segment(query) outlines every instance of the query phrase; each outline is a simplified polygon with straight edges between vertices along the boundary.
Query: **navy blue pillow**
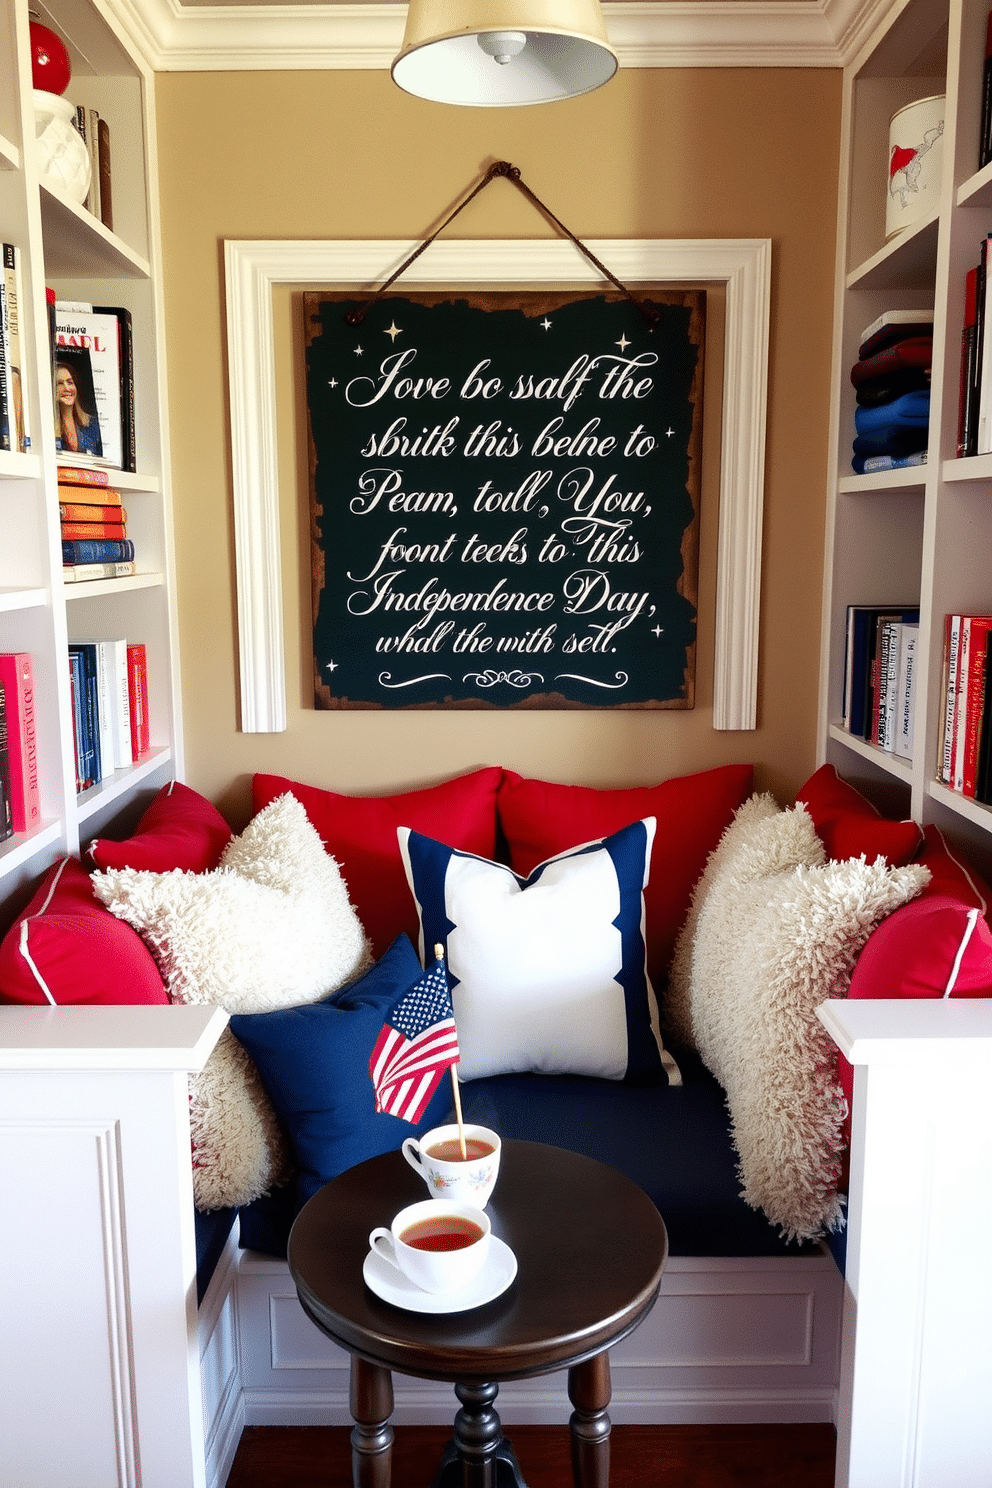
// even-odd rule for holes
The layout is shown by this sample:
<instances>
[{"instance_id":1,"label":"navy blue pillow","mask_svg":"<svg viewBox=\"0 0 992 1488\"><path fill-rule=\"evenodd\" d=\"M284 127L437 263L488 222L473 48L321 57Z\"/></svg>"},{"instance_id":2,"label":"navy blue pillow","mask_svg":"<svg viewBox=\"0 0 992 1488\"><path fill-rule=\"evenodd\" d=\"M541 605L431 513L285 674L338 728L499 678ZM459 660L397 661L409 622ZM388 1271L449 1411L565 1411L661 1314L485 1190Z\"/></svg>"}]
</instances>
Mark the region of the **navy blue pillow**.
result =
<instances>
[{"instance_id":1,"label":"navy blue pillow","mask_svg":"<svg viewBox=\"0 0 992 1488\"><path fill-rule=\"evenodd\" d=\"M229 1024L254 1061L273 1105L293 1143L299 1164L298 1197L301 1205L333 1177L364 1160L399 1148L404 1138L419 1129L426 1130L443 1119L451 1105L449 1081L443 1079L418 1125L377 1110L368 1061L388 1013L398 998L423 977L423 968L408 936L400 934L377 964L360 980L316 1004L255 1015L233 1015Z\"/></svg>"}]
</instances>

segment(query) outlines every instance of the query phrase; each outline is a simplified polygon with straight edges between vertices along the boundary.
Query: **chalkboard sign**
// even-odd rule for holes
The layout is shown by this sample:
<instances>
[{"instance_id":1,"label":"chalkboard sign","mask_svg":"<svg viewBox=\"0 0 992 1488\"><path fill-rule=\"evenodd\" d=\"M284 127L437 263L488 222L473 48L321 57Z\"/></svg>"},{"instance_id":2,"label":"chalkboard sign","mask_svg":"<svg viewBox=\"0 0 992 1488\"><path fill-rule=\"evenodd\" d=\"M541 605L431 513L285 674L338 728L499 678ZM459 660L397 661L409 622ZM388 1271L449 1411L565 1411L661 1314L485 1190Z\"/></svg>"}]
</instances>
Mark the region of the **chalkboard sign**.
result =
<instances>
[{"instance_id":1,"label":"chalkboard sign","mask_svg":"<svg viewBox=\"0 0 992 1488\"><path fill-rule=\"evenodd\" d=\"M314 683L316 708L688 708L693 707L705 293L664 291L643 301L657 319L617 292L389 294L371 304L358 324L346 318L367 304L354 295L305 294L311 493Z\"/></svg>"}]
</instances>

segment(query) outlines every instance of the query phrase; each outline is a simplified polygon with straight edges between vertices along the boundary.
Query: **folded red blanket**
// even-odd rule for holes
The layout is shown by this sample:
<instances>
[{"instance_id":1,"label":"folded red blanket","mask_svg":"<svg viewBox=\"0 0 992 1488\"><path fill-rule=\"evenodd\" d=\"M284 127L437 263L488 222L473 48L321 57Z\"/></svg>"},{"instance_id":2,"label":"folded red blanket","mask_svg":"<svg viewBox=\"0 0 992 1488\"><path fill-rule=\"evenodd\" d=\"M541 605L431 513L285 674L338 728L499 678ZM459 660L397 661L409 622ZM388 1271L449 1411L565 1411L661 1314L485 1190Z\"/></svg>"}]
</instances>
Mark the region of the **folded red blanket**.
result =
<instances>
[{"instance_id":1,"label":"folded red blanket","mask_svg":"<svg viewBox=\"0 0 992 1488\"><path fill-rule=\"evenodd\" d=\"M921 336L906 339L886 348L872 356L857 362L851 369L851 381L856 387L866 380L889 375L893 372L911 367L930 367L932 359L932 336Z\"/></svg>"}]
</instances>

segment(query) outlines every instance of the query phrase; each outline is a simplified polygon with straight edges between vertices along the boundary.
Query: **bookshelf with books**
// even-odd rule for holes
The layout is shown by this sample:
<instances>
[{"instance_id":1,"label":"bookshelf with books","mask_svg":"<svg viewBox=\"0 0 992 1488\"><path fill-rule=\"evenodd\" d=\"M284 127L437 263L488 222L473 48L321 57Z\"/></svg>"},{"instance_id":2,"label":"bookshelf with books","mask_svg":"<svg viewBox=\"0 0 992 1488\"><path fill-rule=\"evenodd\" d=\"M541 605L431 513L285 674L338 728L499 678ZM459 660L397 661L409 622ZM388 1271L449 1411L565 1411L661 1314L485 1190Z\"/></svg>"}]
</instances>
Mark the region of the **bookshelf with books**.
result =
<instances>
[{"instance_id":1,"label":"bookshelf with books","mask_svg":"<svg viewBox=\"0 0 992 1488\"><path fill-rule=\"evenodd\" d=\"M17 268L17 326L24 414L31 444L0 451L0 653L29 655L33 664L39 812L36 820L0 840L0 932L51 862L134 814L158 786L182 771L176 624L173 584L155 161L154 72L138 43L101 7L86 0L54 0L40 12L40 21L64 39L73 67L64 96L78 109L107 123L113 146L113 207L110 221L71 198L60 184L42 175L36 154L29 9L24 0L0 0L0 243ZM148 660L150 747L140 758L105 773L101 781L77 795L72 686L67 659L71 645L124 637L145 647ZM118 427L104 456L56 446L54 304L82 307L78 319L100 316L100 330L112 329L119 363ZM63 541L117 545L65 549ZM51 322L45 291L54 301Z\"/></svg>"},{"instance_id":2,"label":"bookshelf with books","mask_svg":"<svg viewBox=\"0 0 992 1488\"><path fill-rule=\"evenodd\" d=\"M888 8L856 56L845 66L832 410L833 443L829 472L818 754L883 807L938 826L986 871L992 868L992 808L940 778L946 704L945 616L992 613L992 454L960 454L964 367L969 344L977 335L971 310L977 269L992 227L992 162L980 167L989 0L905 0ZM921 463L852 461L852 440L861 404L854 374L867 330L883 321L901 322L919 337L924 317L931 317L926 454ZM917 609L910 709L903 722L913 735L910 754L850 731L845 713L849 615L854 607L882 607L892 603ZM911 223L894 232L888 219L890 121L905 105L934 96L944 96L941 166ZM915 375L902 367L901 393L912 382L920 404L924 385L921 353ZM901 428L895 438L912 441Z\"/></svg>"}]
</instances>

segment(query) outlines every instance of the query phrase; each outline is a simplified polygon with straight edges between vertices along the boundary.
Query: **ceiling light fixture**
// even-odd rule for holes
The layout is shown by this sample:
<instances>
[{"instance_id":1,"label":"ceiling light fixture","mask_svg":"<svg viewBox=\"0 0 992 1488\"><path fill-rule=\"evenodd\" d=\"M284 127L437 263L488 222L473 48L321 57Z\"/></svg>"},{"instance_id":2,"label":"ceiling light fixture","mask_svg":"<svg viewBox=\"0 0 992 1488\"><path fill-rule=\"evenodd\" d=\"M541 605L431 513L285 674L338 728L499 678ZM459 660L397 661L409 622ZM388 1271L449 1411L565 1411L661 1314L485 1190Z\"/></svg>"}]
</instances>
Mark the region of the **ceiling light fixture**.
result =
<instances>
[{"instance_id":1,"label":"ceiling light fixture","mask_svg":"<svg viewBox=\"0 0 992 1488\"><path fill-rule=\"evenodd\" d=\"M407 92L432 101L482 107L518 106L561 100L588 92L611 80L619 61L608 41L599 0L410 0L402 49L390 68L394 81Z\"/></svg>"}]
</instances>

